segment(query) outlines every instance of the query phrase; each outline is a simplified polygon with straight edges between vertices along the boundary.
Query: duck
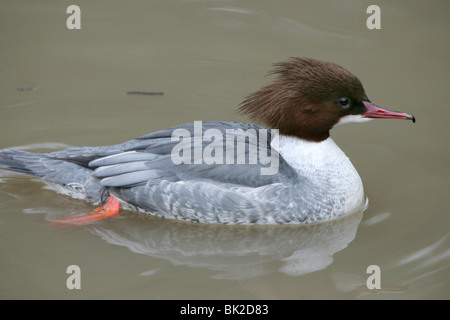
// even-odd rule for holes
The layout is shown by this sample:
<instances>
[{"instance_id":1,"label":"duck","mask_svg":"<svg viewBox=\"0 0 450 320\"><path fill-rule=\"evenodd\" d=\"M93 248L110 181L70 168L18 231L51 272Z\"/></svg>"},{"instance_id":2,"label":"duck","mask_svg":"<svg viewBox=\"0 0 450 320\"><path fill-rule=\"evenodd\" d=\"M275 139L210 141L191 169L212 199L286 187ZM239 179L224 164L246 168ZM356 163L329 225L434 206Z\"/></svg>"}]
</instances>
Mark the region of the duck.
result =
<instances>
[{"instance_id":1,"label":"duck","mask_svg":"<svg viewBox=\"0 0 450 320\"><path fill-rule=\"evenodd\" d=\"M94 211L57 218L57 223L72 224L84 224L117 216L121 208L142 212L159 217L206 224L251 225L303 224L331 220L362 209L366 202L362 180L350 160L330 137L330 130L339 124L365 122L375 119L401 119L415 121L414 115L389 110L378 106L369 99L360 80L348 70L334 63L303 57L295 57L275 64L269 74L274 77L273 81L245 97L238 109L239 113L250 118L253 123L218 121L196 121L153 132L119 144L104 146L74 147L47 153L37 153L8 149L0 151L0 169L37 176L59 193L100 205Z\"/></svg>"}]
</instances>

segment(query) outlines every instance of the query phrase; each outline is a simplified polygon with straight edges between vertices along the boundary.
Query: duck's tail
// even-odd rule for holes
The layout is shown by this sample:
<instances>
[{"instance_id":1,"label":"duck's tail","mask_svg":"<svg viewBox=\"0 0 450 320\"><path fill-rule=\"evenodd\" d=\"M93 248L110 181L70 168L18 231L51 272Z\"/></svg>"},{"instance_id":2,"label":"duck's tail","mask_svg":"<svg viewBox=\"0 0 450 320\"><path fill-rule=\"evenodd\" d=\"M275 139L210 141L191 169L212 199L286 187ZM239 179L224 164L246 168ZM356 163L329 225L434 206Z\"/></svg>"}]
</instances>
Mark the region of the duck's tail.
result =
<instances>
[{"instance_id":1,"label":"duck's tail","mask_svg":"<svg viewBox=\"0 0 450 320\"><path fill-rule=\"evenodd\" d=\"M45 176L49 172L45 168L45 164L48 159L47 154L37 153L31 153L22 151L6 149L0 151L0 159L1 169L6 170L27 174L34 175L41 177Z\"/></svg>"},{"instance_id":2,"label":"duck's tail","mask_svg":"<svg viewBox=\"0 0 450 320\"><path fill-rule=\"evenodd\" d=\"M55 158L52 154L40 153L34 153L15 150L7 149L5 150L0 150L0 169L22 173L37 176L45 180L57 192L66 194L72 197L84 199L93 202L102 202L106 196L104 188L92 174L93 170L80 164L61 159Z\"/></svg>"}]
</instances>

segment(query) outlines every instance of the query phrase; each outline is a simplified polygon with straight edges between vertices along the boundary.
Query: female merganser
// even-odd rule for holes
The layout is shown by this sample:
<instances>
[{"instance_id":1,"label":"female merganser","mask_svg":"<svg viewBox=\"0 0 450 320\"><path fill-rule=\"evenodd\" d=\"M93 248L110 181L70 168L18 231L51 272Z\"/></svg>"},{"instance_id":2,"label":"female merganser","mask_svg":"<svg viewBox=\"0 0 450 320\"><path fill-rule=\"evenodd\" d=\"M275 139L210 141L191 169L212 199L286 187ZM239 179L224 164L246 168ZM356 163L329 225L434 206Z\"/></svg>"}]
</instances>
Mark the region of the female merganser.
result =
<instances>
[{"instance_id":1,"label":"female merganser","mask_svg":"<svg viewBox=\"0 0 450 320\"><path fill-rule=\"evenodd\" d=\"M232 122L195 122L152 133L118 145L74 148L48 153L34 153L12 150L0 150L0 162L4 169L38 176L58 187L56 191L98 204L107 203L92 212L58 219L62 223L84 223L117 215L121 206L167 218L204 223L229 224L294 224L328 220L360 209L364 206L365 198L361 179L350 161L330 137L330 130L337 124L349 122L362 122L375 118L416 119L412 115L383 109L370 102L359 79L347 70L335 64L308 58L292 58L288 61L275 64L276 80L246 97L238 111L277 130L268 130L258 125Z\"/></svg>"}]
</instances>

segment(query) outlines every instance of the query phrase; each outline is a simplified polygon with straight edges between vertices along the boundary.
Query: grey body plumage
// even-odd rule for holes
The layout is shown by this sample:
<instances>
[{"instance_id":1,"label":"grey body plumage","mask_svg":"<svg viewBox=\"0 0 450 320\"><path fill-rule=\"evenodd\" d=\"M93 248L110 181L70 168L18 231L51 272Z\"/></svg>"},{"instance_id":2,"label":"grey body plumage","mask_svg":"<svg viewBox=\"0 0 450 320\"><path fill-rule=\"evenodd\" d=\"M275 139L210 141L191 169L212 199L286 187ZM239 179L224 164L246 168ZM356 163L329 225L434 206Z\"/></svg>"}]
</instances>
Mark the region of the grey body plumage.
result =
<instances>
[{"instance_id":1,"label":"grey body plumage","mask_svg":"<svg viewBox=\"0 0 450 320\"><path fill-rule=\"evenodd\" d=\"M181 128L190 132L195 138L193 124L187 124L149 134L121 144L109 146L72 148L45 154L33 153L11 150L0 151L0 162L6 169L39 176L44 179L61 185L70 190L76 188L78 193L85 193L85 199L94 203L103 203L110 194L115 196L131 208L158 216L169 218L206 223L239 224L251 224L304 223L328 218L334 214L331 209L336 209L336 205L314 199L317 188L308 178L301 176L280 156L278 173L271 175L260 175L261 164L183 164L175 165L170 158L170 153L177 141L171 139L173 130ZM210 128L220 128L225 135L226 129L259 130L264 128L256 125L230 122L204 122L202 134ZM277 152L270 149L270 134L265 142L268 152Z\"/></svg>"}]
</instances>

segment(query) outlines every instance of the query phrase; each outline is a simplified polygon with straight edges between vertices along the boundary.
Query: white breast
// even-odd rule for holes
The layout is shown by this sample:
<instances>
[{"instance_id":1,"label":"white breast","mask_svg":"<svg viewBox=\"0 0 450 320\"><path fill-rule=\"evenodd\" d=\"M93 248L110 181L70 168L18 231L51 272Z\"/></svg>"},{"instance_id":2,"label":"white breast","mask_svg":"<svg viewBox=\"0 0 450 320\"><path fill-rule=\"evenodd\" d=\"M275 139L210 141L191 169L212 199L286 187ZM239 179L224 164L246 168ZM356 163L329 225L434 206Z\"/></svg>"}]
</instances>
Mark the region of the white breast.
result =
<instances>
[{"instance_id":1,"label":"white breast","mask_svg":"<svg viewBox=\"0 0 450 320\"><path fill-rule=\"evenodd\" d=\"M361 178L349 159L330 137L322 142L311 142L293 137L280 135L279 146L279 152L283 157L300 175L308 177L318 188L313 191L323 193L324 198L337 198L342 199L342 206L343 212L347 213L355 210L364 204L364 193Z\"/></svg>"}]
</instances>

